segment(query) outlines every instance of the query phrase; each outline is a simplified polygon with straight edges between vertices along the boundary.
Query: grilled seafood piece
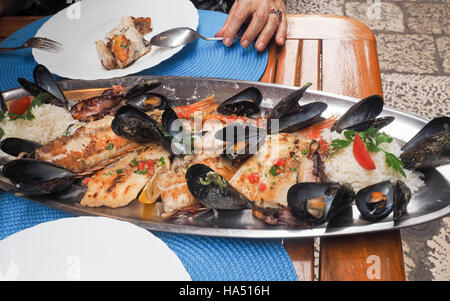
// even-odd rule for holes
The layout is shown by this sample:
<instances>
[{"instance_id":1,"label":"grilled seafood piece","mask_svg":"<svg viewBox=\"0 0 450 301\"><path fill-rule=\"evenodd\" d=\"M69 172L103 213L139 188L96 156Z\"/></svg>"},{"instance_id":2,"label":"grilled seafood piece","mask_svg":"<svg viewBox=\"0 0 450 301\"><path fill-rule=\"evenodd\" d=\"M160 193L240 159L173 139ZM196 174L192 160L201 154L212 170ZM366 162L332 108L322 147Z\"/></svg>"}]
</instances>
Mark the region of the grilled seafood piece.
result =
<instances>
[{"instance_id":1,"label":"grilled seafood piece","mask_svg":"<svg viewBox=\"0 0 450 301\"><path fill-rule=\"evenodd\" d=\"M303 158L302 150L307 149L309 145L310 141L287 133L281 133L277 135L270 135L266 136L264 144L257 152L241 165L239 169L230 181L230 184L246 197L260 207L287 207L287 192L291 186L297 183L297 174L300 162Z\"/></svg>"},{"instance_id":2,"label":"grilled seafood piece","mask_svg":"<svg viewBox=\"0 0 450 301\"><path fill-rule=\"evenodd\" d=\"M111 166L99 171L89 179L87 191L81 201L81 205L93 207L105 206L115 208L125 206L135 199L136 199L139 193L149 180L155 173L159 173L161 169L170 167L169 153L162 147L157 144L149 144L144 148L128 153L123 157Z\"/></svg>"},{"instance_id":3,"label":"grilled seafood piece","mask_svg":"<svg viewBox=\"0 0 450 301\"><path fill-rule=\"evenodd\" d=\"M96 48L103 67L108 70L115 69L121 69L126 67L150 51L151 47L150 43L143 38L143 35L151 30L151 22L150 18L143 18L123 17L121 23L112 30L106 34L105 38L107 42L106 43L102 40L96 41Z\"/></svg>"},{"instance_id":4,"label":"grilled seafood piece","mask_svg":"<svg viewBox=\"0 0 450 301\"><path fill-rule=\"evenodd\" d=\"M86 175L103 168L108 164L120 158L129 152L137 149L143 147L143 145L123 138L115 134L110 127L114 116L106 116L102 119L88 123L84 126L77 129L74 134L67 137L60 137L35 150L35 157L38 159L55 163L79 175Z\"/></svg>"}]
</instances>

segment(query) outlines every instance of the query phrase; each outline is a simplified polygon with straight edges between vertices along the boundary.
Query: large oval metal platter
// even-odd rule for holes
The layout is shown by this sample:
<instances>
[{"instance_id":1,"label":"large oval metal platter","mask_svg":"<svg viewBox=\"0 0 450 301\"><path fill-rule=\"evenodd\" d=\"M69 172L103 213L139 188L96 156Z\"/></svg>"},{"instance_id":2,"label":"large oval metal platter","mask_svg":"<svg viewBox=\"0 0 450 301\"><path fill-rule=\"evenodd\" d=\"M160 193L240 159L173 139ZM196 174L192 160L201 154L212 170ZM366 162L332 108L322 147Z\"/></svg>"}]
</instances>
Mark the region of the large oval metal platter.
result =
<instances>
[{"instance_id":1,"label":"large oval metal platter","mask_svg":"<svg viewBox=\"0 0 450 301\"><path fill-rule=\"evenodd\" d=\"M73 185L68 191L51 197L33 197L32 200L46 206L77 215L105 216L131 222L150 230L200 235L228 237L267 238L316 237L353 234L387 230L416 225L444 217L450 213L450 164L435 169L423 170L426 186L413 195L406 213L399 222L394 223L392 214L382 221L370 223L362 219L355 205L332 224L317 226L312 229L300 229L268 225L252 216L251 210L233 211L220 211L216 213L209 211L194 219L188 220L184 224L167 222L155 217L151 206L141 204L136 200L121 208L92 208L81 206L79 203L85 191L81 185ZM199 101L214 92L216 101L222 101L243 89L250 86L256 86L264 96L262 106L269 108L297 88L295 87L253 82L217 79L178 77L131 76L122 78L90 81L74 80L61 81L62 90L75 90L104 88L119 84L126 88L142 80L156 79L164 83L154 90L182 103ZM386 133L404 143L413 137L429 120L391 108L385 107L381 116L394 116L396 120L384 129ZM342 114L359 99L316 91L308 90L299 104L317 101L328 103L328 108L322 116L327 117L333 114ZM28 94L20 88L2 93L7 101ZM0 178L0 188L7 190L13 188L6 178Z\"/></svg>"}]
</instances>

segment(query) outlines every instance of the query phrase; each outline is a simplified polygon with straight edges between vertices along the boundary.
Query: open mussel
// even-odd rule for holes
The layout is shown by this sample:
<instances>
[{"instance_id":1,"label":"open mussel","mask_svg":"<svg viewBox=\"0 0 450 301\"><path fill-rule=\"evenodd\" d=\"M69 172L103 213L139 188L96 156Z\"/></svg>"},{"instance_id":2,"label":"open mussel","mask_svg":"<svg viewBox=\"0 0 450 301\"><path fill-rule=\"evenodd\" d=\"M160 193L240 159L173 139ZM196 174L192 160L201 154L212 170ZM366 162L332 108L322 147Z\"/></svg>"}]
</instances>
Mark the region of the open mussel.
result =
<instances>
[{"instance_id":1,"label":"open mussel","mask_svg":"<svg viewBox=\"0 0 450 301\"><path fill-rule=\"evenodd\" d=\"M132 99L138 96L143 95L152 90L160 86L161 82L154 80L150 80L146 81L142 81L128 89L124 97L126 99Z\"/></svg>"},{"instance_id":2,"label":"open mussel","mask_svg":"<svg viewBox=\"0 0 450 301\"><path fill-rule=\"evenodd\" d=\"M144 112L131 106L125 105L117 111L111 125L113 132L119 136L136 142L143 143L157 142L164 136L161 131L158 122Z\"/></svg>"},{"instance_id":3,"label":"open mussel","mask_svg":"<svg viewBox=\"0 0 450 301\"><path fill-rule=\"evenodd\" d=\"M31 159L19 159L8 162L2 167L2 175L9 179L19 186L11 192L23 195L40 195L56 193L62 191L70 186L75 180L75 175L71 172L57 165L43 161Z\"/></svg>"},{"instance_id":4,"label":"open mussel","mask_svg":"<svg viewBox=\"0 0 450 301\"><path fill-rule=\"evenodd\" d=\"M135 96L126 100L126 104L147 112L156 109L160 109L162 110L168 108L168 102L167 98L163 95L156 93L149 92L147 93Z\"/></svg>"},{"instance_id":5,"label":"open mussel","mask_svg":"<svg viewBox=\"0 0 450 301\"><path fill-rule=\"evenodd\" d=\"M248 158L257 152L257 151L262 145L265 139L266 135L264 130L253 125L252 124L232 123L215 133L215 138L224 141L224 150L221 155L224 158L239 164L244 162Z\"/></svg>"},{"instance_id":6,"label":"open mussel","mask_svg":"<svg viewBox=\"0 0 450 301\"><path fill-rule=\"evenodd\" d=\"M307 82L304 86L285 97L277 103L274 108L272 108L268 115L268 119L279 119L283 116L299 109L300 108L299 101L304 94L307 89L313 84Z\"/></svg>"},{"instance_id":7,"label":"open mussel","mask_svg":"<svg viewBox=\"0 0 450 301\"><path fill-rule=\"evenodd\" d=\"M355 193L349 184L345 184L341 185L337 183L323 183L308 182L296 184L289 189L287 199L289 207L296 218L309 224L315 225L318 224L322 224L332 220L352 204L355 199Z\"/></svg>"},{"instance_id":8,"label":"open mussel","mask_svg":"<svg viewBox=\"0 0 450 301\"><path fill-rule=\"evenodd\" d=\"M45 66L41 65L37 65L33 72L35 83L34 83L23 78L18 78L18 81L21 86L34 97L40 97L42 102L51 104L68 109L69 111L69 103L65 97L64 94L58 84L49 71Z\"/></svg>"},{"instance_id":9,"label":"open mussel","mask_svg":"<svg viewBox=\"0 0 450 301\"><path fill-rule=\"evenodd\" d=\"M216 172L204 164L197 164L190 166L186 173L186 182L189 189L196 199L198 199L202 204L211 209L230 210L238 210L247 208L251 208L251 202L228 183L226 179Z\"/></svg>"},{"instance_id":10,"label":"open mussel","mask_svg":"<svg viewBox=\"0 0 450 301\"><path fill-rule=\"evenodd\" d=\"M293 112L280 117L279 122L279 132L290 133L294 132L307 127L319 121L323 112L327 109L328 105L322 102L313 102L301 106L297 110Z\"/></svg>"},{"instance_id":11,"label":"open mussel","mask_svg":"<svg viewBox=\"0 0 450 301\"><path fill-rule=\"evenodd\" d=\"M394 183L388 181L384 181L361 189L356 195L356 205L361 214L362 217L367 220L373 222L381 220L385 218L394 210L394 221L397 221L404 212L411 198L411 191L401 180Z\"/></svg>"},{"instance_id":12,"label":"open mussel","mask_svg":"<svg viewBox=\"0 0 450 301\"><path fill-rule=\"evenodd\" d=\"M20 158L25 157L33 157L35 150L41 147L41 144L36 142L20 138L10 137L11 138L6 138L0 141L0 150L9 155Z\"/></svg>"},{"instance_id":13,"label":"open mussel","mask_svg":"<svg viewBox=\"0 0 450 301\"><path fill-rule=\"evenodd\" d=\"M378 95L373 95L363 99L352 106L346 113L341 116L331 129L331 131L336 131L340 133L345 130L352 129L356 131L364 131L370 128L370 127L374 127L379 129L387 125L393 121L394 117L389 116L380 118L375 118L383 111L384 102L382 97Z\"/></svg>"},{"instance_id":14,"label":"open mussel","mask_svg":"<svg viewBox=\"0 0 450 301\"><path fill-rule=\"evenodd\" d=\"M426 125L406 144L402 148L403 152L400 156L405 168L409 169L426 168L431 168L440 166L450 162L450 117L439 117L432 120Z\"/></svg>"},{"instance_id":15,"label":"open mussel","mask_svg":"<svg viewBox=\"0 0 450 301\"><path fill-rule=\"evenodd\" d=\"M262 100L262 96L260 91L254 87L250 87L242 91L226 100L218 106L217 111L224 115L231 115L246 116L248 117L252 115L260 113L260 104Z\"/></svg>"}]
</instances>

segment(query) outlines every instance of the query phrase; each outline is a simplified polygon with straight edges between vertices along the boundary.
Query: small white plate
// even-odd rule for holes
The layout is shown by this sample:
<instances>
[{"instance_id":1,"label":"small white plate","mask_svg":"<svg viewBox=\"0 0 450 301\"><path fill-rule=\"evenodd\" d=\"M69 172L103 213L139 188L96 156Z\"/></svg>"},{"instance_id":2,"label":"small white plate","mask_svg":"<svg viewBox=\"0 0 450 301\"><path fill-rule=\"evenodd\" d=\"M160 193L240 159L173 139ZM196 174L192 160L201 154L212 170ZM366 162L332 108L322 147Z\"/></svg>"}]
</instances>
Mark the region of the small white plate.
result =
<instances>
[{"instance_id":1,"label":"small white plate","mask_svg":"<svg viewBox=\"0 0 450 301\"><path fill-rule=\"evenodd\" d=\"M76 217L74 218L65 218L54 221L43 223L14 234L0 241L0 280L61 281L67 280L100 281L190 281L191 279L180 260L166 244L148 231L128 222L102 217Z\"/></svg>"},{"instance_id":2,"label":"small white plate","mask_svg":"<svg viewBox=\"0 0 450 301\"><path fill-rule=\"evenodd\" d=\"M63 50L55 54L36 49L31 50L36 62L44 65L53 73L65 78L90 80L97 79L105 79L124 76L136 73L156 65L172 56L183 48L183 46L172 48L160 48L152 45L151 51L126 68L122 69L106 70L101 64L96 50L95 41L104 40L105 34L110 31L120 23L123 16L144 17L151 17L153 31L146 35L145 39L150 40L152 36L171 28L180 27L189 27L197 30L198 22L198 11L189 0L83 0L75 3L54 15L38 30L35 36L50 38L63 44Z\"/></svg>"}]
</instances>

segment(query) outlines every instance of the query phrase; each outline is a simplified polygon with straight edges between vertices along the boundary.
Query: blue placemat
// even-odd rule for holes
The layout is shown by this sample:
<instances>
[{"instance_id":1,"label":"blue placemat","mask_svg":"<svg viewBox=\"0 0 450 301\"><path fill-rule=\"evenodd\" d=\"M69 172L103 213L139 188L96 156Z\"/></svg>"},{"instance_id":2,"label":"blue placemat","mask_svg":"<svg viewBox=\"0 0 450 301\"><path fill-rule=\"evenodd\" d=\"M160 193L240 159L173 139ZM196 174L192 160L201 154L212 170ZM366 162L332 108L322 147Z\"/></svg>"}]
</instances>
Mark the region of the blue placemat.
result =
<instances>
[{"instance_id":1,"label":"blue placemat","mask_svg":"<svg viewBox=\"0 0 450 301\"><path fill-rule=\"evenodd\" d=\"M297 276L289 256L279 240L265 240L209 237L153 232L157 236L163 240L178 256L193 280L297 280ZM224 47L219 43L199 40L187 46L175 56L159 65L141 72L138 74L192 76L226 78L257 81L263 75L267 62L267 52L259 53L252 47L243 50L239 45L229 48ZM49 208L19 197L0 191L0 240L14 233L40 223L66 217L74 216ZM17 87L17 77L31 78L33 69L36 64L29 49L23 49L15 52L0 56L0 89L4 90ZM212 36L218 31L226 19L226 15L216 12L199 10L199 25L198 30L201 34ZM0 45L5 47L20 44L35 34L38 29L48 18L44 18L26 26L3 41Z\"/></svg>"}]
</instances>

